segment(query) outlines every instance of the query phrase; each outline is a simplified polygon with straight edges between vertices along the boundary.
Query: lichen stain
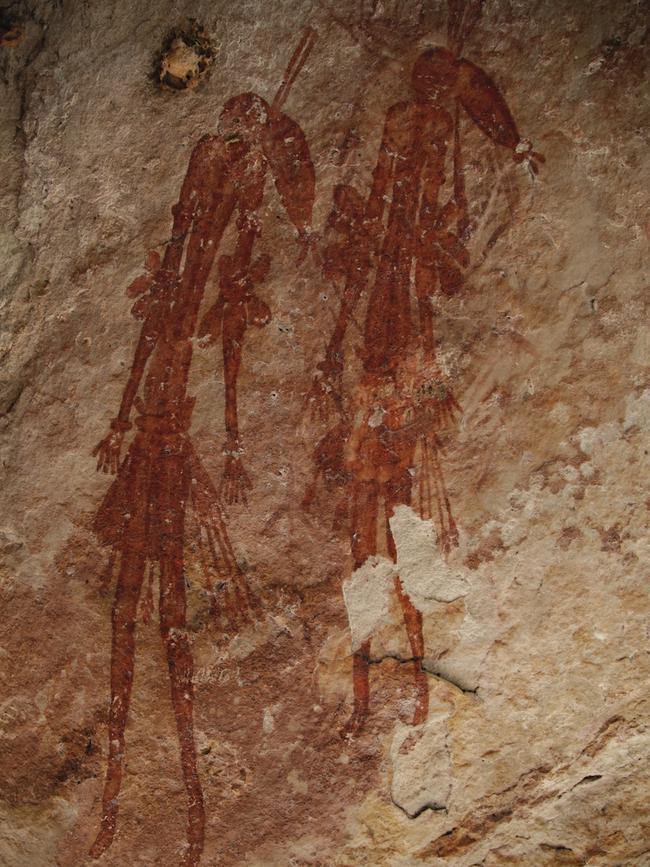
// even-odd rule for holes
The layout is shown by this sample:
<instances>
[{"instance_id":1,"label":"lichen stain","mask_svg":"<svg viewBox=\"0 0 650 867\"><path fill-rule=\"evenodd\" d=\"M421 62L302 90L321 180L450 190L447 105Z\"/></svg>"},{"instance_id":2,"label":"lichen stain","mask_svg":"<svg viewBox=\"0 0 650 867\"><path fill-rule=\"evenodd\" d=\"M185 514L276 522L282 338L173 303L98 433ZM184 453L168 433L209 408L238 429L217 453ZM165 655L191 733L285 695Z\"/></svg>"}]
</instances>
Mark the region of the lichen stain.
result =
<instances>
[{"instance_id":1,"label":"lichen stain","mask_svg":"<svg viewBox=\"0 0 650 867\"><path fill-rule=\"evenodd\" d=\"M177 91L193 89L207 73L214 59L216 51L204 28L191 18L184 26L178 27L169 32L155 60L155 77L162 89Z\"/></svg>"}]
</instances>

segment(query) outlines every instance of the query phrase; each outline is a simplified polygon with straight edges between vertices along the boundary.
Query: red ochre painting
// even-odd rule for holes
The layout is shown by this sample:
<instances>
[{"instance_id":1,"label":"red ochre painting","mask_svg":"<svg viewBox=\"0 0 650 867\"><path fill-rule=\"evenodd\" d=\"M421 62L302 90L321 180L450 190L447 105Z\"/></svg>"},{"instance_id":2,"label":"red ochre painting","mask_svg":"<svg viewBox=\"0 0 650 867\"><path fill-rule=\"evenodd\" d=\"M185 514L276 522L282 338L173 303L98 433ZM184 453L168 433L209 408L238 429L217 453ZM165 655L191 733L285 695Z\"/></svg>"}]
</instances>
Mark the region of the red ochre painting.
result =
<instances>
[{"instance_id":1,"label":"red ochre painting","mask_svg":"<svg viewBox=\"0 0 650 867\"><path fill-rule=\"evenodd\" d=\"M461 408L436 361L433 302L437 295L451 296L464 287L464 275L470 264L468 245L473 229L468 206L460 122L466 117L497 146L509 150L515 162L525 162L535 175L542 157L521 137L505 99L487 73L460 55L464 43L480 16L482 3L449 3L448 47L432 47L419 55L405 84L411 94L388 110L369 192L363 196L351 185L337 185L326 229L332 240L324 249L324 277L342 296L337 321L310 393L314 415L325 418L333 411L338 419L313 452L317 474L332 492L341 487L344 493L339 518L348 521L353 570L383 550L395 564L398 556L389 521L398 505L412 506L423 519L433 519L443 555L458 544L458 533L443 475L443 448ZM393 582L410 644L417 696L413 724L421 724L427 717L429 697L428 678L421 664L425 653L421 613L413 604L398 574ZM353 649L354 710L342 733L353 736L362 728L369 712L370 637ZM343 383L347 363L344 344L349 326L360 314L362 318L360 346L355 350L361 367L357 381L345 391ZM317 489L313 484L304 501L308 508ZM378 538L385 526L385 539Z\"/></svg>"},{"instance_id":2,"label":"red ochre painting","mask_svg":"<svg viewBox=\"0 0 650 867\"><path fill-rule=\"evenodd\" d=\"M205 561L206 586L217 579L221 609L236 623L250 616L255 606L229 536L224 508L245 500L252 484L244 465L237 407L237 384L247 328L266 326L273 311L256 293L272 267L270 256L253 254L262 227L259 212L271 179L304 248L315 246L311 226L316 176L304 132L281 108L316 40L315 31L306 29L293 55L273 102L247 91L224 104L215 133L206 134L194 148L173 216L171 238L162 253L147 253L144 273L127 288L142 328L119 409L108 434L94 449L99 471L117 474L94 519L95 534L110 551L106 579L117 576L113 613L108 756L100 828L90 854L97 859L108 849L115 835L126 748L125 735L133 679L137 614L151 615L153 579L158 579L160 630L166 654L188 809L186 865L198 865L204 845L206 818L193 729L193 658L187 634L184 548L188 515L198 527ZM314 417L334 423L313 449L315 476L301 507L310 510L321 486L341 499L336 521L346 529L353 571L380 552L398 562L390 520L398 506L409 506L434 525L443 556L458 544L458 532L443 474L445 440L452 435L461 409L436 359L433 298L453 295L464 288L473 226L465 179L462 128L468 122L535 174L542 159L520 135L506 101L489 74L461 55L467 37L480 18L482 2L449 2L448 45L421 51L403 85L405 98L388 109L369 190L364 195L349 183L336 186L316 260L322 262L322 280L341 299L336 323L307 400ZM225 389L224 475L216 486L204 468L188 433L196 400L187 392L194 340L222 348ZM416 692L414 726L427 720L429 697L421 614L396 573L393 584L409 640ZM341 732L346 739L360 733L368 716L371 636L353 648L353 713ZM199 320L200 305L211 285L217 285L216 300ZM221 242L229 225L236 227L234 247L225 252ZM350 323L360 324L356 355L350 351ZM136 433L122 456L123 439L134 425Z\"/></svg>"},{"instance_id":3,"label":"red ochre painting","mask_svg":"<svg viewBox=\"0 0 650 867\"><path fill-rule=\"evenodd\" d=\"M271 263L268 257L253 258L253 248L262 227L257 216L270 175L302 240L310 227L314 193L314 171L305 137L297 123L282 112L282 106L315 41L316 33L307 29L294 54L272 104L251 91L229 99L221 112L216 133L203 136L194 149L173 215L172 235L161 259L155 251L147 254L145 273L127 288L129 295L138 297L132 312L143 324L119 410L106 437L96 446L97 470L117 474L94 520L95 533L111 551L107 575L118 571L113 611L108 764L102 802L101 827L90 854L97 859L110 845L115 834L126 746L125 735L133 678L137 611L147 571L149 595L155 572L159 582L160 630L166 653L188 806L186 865L198 865L204 844L205 812L193 731L193 659L187 634L184 550L186 515L190 506L212 569L224 589L219 600L232 619L245 617L253 602L226 529L223 505L243 499L251 483L242 464L237 415L237 381L245 332L249 326L264 326L272 312L253 290L264 280ZM187 392L193 341L195 337L222 344L226 400L225 469L218 490L206 472L188 434L196 399ZM199 324L198 313L212 271L218 274L219 297ZM218 255L224 231L233 220L237 230L234 251ZM133 407L136 433L123 459L119 458L125 433L130 430Z\"/></svg>"}]
</instances>

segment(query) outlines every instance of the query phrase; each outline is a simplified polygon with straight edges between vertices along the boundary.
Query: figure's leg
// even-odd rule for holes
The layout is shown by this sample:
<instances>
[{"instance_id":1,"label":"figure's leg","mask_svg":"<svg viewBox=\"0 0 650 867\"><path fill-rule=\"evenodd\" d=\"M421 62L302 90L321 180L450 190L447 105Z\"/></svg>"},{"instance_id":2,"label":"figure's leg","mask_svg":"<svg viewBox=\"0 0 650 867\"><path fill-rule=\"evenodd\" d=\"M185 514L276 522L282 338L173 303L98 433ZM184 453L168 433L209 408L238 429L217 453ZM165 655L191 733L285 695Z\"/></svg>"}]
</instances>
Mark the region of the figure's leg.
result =
<instances>
[{"instance_id":1,"label":"figure's leg","mask_svg":"<svg viewBox=\"0 0 650 867\"><path fill-rule=\"evenodd\" d=\"M353 653L353 680L354 708L352 714L341 730L341 737L353 737L361 731L367 719L369 711L369 672L371 640L369 639L360 645Z\"/></svg>"},{"instance_id":2,"label":"figure's leg","mask_svg":"<svg viewBox=\"0 0 650 867\"><path fill-rule=\"evenodd\" d=\"M415 668L416 704L413 719L413 725L418 725L424 722L427 718L429 702L429 685L427 675L423 668L424 651L423 624L422 614L413 604L405 590L399 576L395 576L395 588L401 607Z\"/></svg>"},{"instance_id":3,"label":"figure's leg","mask_svg":"<svg viewBox=\"0 0 650 867\"><path fill-rule=\"evenodd\" d=\"M412 725L418 725L425 721L428 713L429 697L429 685L427 675L423 668L424 647L422 614L413 604L403 585L400 577L396 575L394 582L397 595L401 607L415 669L416 705ZM407 471L400 479L386 485L385 495L387 544L390 557L396 564L397 560L397 550L390 526L390 519L396 506L402 504L410 504L411 492L411 478Z\"/></svg>"},{"instance_id":4,"label":"figure's leg","mask_svg":"<svg viewBox=\"0 0 650 867\"><path fill-rule=\"evenodd\" d=\"M354 484L352 531L352 540L353 569L358 569L376 550L378 503L378 485L374 482L362 482ZM342 730L342 736L352 736L359 732L365 723L369 710L369 673L371 640L370 638L353 651L353 677L354 709L352 715Z\"/></svg>"},{"instance_id":5,"label":"figure's leg","mask_svg":"<svg viewBox=\"0 0 650 867\"><path fill-rule=\"evenodd\" d=\"M181 766L188 799L188 839L189 847L184 863L188 867L195 867L199 862L204 843L205 817L202 791L197 769L196 753L193 728L193 659L186 629L186 608L181 537L177 548L162 559L160 565L160 622L161 634L166 653L170 678L172 703L175 716L180 748Z\"/></svg>"},{"instance_id":6,"label":"figure's leg","mask_svg":"<svg viewBox=\"0 0 650 867\"><path fill-rule=\"evenodd\" d=\"M115 832L118 807L117 800L121 786L125 745L125 731L133 679L136 613L143 579L146 559L144 555L131 551L125 551L122 556L112 616L111 699L109 717L109 750L107 771L102 801L102 814L100 831L90 851L91 858L98 858L110 846Z\"/></svg>"}]
</instances>

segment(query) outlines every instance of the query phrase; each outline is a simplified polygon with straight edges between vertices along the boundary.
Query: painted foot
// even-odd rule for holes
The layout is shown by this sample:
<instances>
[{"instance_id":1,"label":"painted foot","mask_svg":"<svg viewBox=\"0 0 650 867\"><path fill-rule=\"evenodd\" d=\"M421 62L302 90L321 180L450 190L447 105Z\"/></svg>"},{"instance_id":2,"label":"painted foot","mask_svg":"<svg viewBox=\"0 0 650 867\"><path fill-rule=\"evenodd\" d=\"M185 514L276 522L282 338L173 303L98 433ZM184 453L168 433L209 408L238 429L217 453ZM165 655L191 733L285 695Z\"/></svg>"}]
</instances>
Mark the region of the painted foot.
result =
<instances>
[{"instance_id":1,"label":"painted foot","mask_svg":"<svg viewBox=\"0 0 650 867\"><path fill-rule=\"evenodd\" d=\"M425 722L428 716L429 702L429 686L427 674L420 669L416 671L415 679L416 691L417 695L416 702L412 725L416 726Z\"/></svg>"},{"instance_id":2,"label":"painted foot","mask_svg":"<svg viewBox=\"0 0 650 867\"><path fill-rule=\"evenodd\" d=\"M196 867L200 864L201 856L203 849L203 842L201 841L200 843L196 842L189 844L183 856L181 863L181 867Z\"/></svg>"},{"instance_id":3,"label":"painted foot","mask_svg":"<svg viewBox=\"0 0 650 867\"><path fill-rule=\"evenodd\" d=\"M89 852L90 857L94 860L99 858L112 844L116 828L117 816L117 806L113 806L107 810L104 810L101 821L100 830Z\"/></svg>"},{"instance_id":4,"label":"painted foot","mask_svg":"<svg viewBox=\"0 0 650 867\"><path fill-rule=\"evenodd\" d=\"M356 737L364 727L368 717L368 711L366 710L355 709L350 717L340 731L341 738L346 739L351 739Z\"/></svg>"}]
</instances>

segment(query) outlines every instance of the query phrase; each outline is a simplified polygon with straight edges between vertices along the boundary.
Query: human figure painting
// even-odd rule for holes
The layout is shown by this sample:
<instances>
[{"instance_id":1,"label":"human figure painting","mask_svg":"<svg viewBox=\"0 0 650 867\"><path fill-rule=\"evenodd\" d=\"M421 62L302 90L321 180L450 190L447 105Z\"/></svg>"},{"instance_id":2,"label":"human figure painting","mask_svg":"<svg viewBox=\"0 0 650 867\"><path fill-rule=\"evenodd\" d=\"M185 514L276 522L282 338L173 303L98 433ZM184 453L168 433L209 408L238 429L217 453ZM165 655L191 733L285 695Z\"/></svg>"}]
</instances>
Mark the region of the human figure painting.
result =
<instances>
[{"instance_id":1,"label":"human figure painting","mask_svg":"<svg viewBox=\"0 0 650 867\"><path fill-rule=\"evenodd\" d=\"M383 551L394 565L394 585L410 646L416 697L412 724L421 724L427 718L429 699L428 677L423 667L424 648L422 615L412 601L397 571L397 550L389 520L401 504L416 509L422 519L433 519L440 549L445 554L458 544L458 533L443 473L443 446L461 409L436 360L433 301L437 295L451 296L463 288L469 262L468 243L473 230L466 188L461 136L461 118L467 118L496 145L511 152L515 162L525 163L533 174L542 158L520 134L507 104L493 80L482 69L460 56L465 40L480 18L482 0L450 0L448 7L448 47L433 47L420 54L411 70L409 97L389 108L368 194L364 197L349 185L337 185L327 227L332 242L324 250L324 277L342 296L335 326L309 396L316 417L327 418L334 409L338 421L322 439L313 453L317 475L332 492L338 487L344 490L338 521L348 520L353 571ZM353 712L341 734L352 737L364 727L368 714L372 635L353 647ZM346 335L358 307L366 307L357 354L361 367L352 388L344 374L357 359L346 357ZM313 484L304 500L307 507L315 496Z\"/></svg>"},{"instance_id":2,"label":"human figure painting","mask_svg":"<svg viewBox=\"0 0 650 867\"><path fill-rule=\"evenodd\" d=\"M119 410L106 437L94 448L98 471L117 474L94 519L95 534L110 551L107 578L118 575L112 614L112 650L110 676L109 745L100 828L90 853L96 859L106 851L115 836L126 746L125 737L134 672L135 639L139 602L148 572L144 614L151 608L151 582L158 577L160 631L166 655L188 810L187 841L182 864L188 867L199 864L204 845L205 812L193 730L193 658L187 633L184 552L187 513L190 507L220 586L221 606L232 619L246 617L254 602L231 545L224 515L224 505L244 499L251 483L244 468L237 418L237 380L246 328L266 325L272 313L253 289L264 280L272 261L267 257L253 258L254 241L262 230L257 215L270 174L288 215L302 239L309 230L314 196L314 171L305 137L298 125L281 108L315 41L316 33L307 29L295 51L273 103L249 91L226 101L215 133L204 136L194 149L173 215L172 235L161 257L156 251L147 254L145 273L128 287L128 295L137 298L132 313L143 323ZM225 467L221 486L215 487L195 451L189 433L196 398L187 393L193 341L200 336L209 344L222 340L226 415ZM199 324L199 308L216 269L218 276L218 298ZM224 232L233 220L237 228L234 250L217 258ZM135 434L123 459L120 451L135 407Z\"/></svg>"}]
</instances>

